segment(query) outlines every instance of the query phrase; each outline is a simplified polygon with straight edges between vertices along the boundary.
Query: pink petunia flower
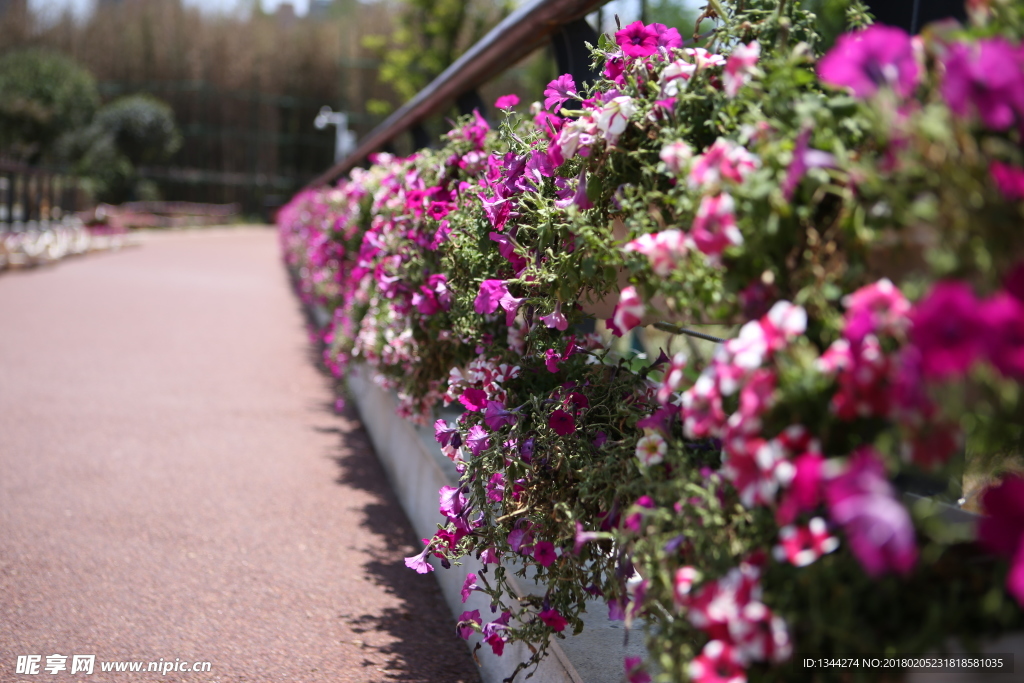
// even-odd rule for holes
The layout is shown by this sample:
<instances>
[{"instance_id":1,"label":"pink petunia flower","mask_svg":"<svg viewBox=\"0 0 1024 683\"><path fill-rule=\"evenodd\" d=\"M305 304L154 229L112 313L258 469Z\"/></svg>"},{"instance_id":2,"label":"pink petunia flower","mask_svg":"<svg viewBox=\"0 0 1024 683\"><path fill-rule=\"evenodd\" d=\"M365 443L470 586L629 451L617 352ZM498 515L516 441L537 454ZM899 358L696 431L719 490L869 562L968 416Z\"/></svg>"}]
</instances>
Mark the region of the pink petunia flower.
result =
<instances>
[{"instance_id":1,"label":"pink petunia flower","mask_svg":"<svg viewBox=\"0 0 1024 683\"><path fill-rule=\"evenodd\" d=\"M494 107L499 110L510 109L519 104L520 100L518 96L514 94L508 94L497 98L494 104Z\"/></svg>"},{"instance_id":2,"label":"pink petunia flower","mask_svg":"<svg viewBox=\"0 0 1024 683\"><path fill-rule=\"evenodd\" d=\"M640 253L648 257L653 271L658 275L665 277L673 271L688 251L686 234L677 229L670 229L652 234L645 234L623 246L623 251Z\"/></svg>"},{"instance_id":3,"label":"pink petunia flower","mask_svg":"<svg viewBox=\"0 0 1024 683\"><path fill-rule=\"evenodd\" d=\"M760 160L743 146L719 137L704 154L695 157L690 167L689 183L692 188L715 189L725 180L740 183L751 173L760 166Z\"/></svg>"},{"instance_id":4,"label":"pink petunia flower","mask_svg":"<svg viewBox=\"0 0 1024 683\"><path fill-rule=\"evenodd\" d=\"M741 664L734 647L720 640L712 640L707 643L699 656L690 662L687 668L689 679L695 683L746 683L747 679L745 670Z\"/></svg>"},{"instance_id":5,"label":"pink petunia flower","mask_svg":"<svg viewBox=\"0 0 1024 683\"><path fill-rule=\"evenodd\" d=\"M540 319L548 328L553 328L564 332L568 327L568 320L562 312L561 309L562 303L560 302L556 302L555 309L549 314L545 316L541 316Z\"/></svg>"},{"instance_id":6,"label":"pink petunia flower","mask_svg":"<svg viewBox=\"0 0 1024 683\"><path fill-rule=\"evenodd\" d=\"M761 52L761 46L757 40L745 45L741 44L734 49L726 62L722 77L725 91L728 97L733 98L746 83L750 81Z\"/></svg>"},{"instance_id":7,"label":"pink petunia flower","mask_svg":"<svg viewBox=\"0 0 1024 683\"><path fill-rule=\"evenodd\" d=\"M621 290L619 300L614 309L612 318L606 322L615 336L621 336L639 325L645 312L645 307L634 286L627 286Z\"/></svg>"},{"instance_id":8,"label":"pink petunia flower","mask_svg":"<svg viewBox=\"0 0 1024 683\"><path fill-rule=\"evenodd\" d=\"M919 83L921 70L916 57L910 36L900 28L876 24L864 30L839 36L835 46L818 63L818 76L826 83L850 88L857 97L866 98L875 94L879 88L886 87L891 89L901 97L908 97Z\"/></svg>"},{"instance_id":9,"label":"pink petunia flower","mask_svg":"<svg viewBox=\"0 0 1024 683\"><path fill-rule=\"evenodd\" d=\"M736 223L734 202L730 194L724 192L717 196L703 196L692 226L691 237L698 250L705 254L713 262L717 260L726 247L733 245L743 245L743 237Z\"/></svg>"},{"instance_id":10,"label":"pink petunia flower","mask_svg":"<svg viewBox=\"0 0 1024 683\"><path fill-rule=\"evenodd\" d=\"M829 533L826 522L821 517L815 517L805 526L798 527L790 525L779 528L779 543L773 550L774 557L780 562L787 562L798 567L808 566L824 555L832 552L838 548L840 541Z\"/></svg>"}]
</instances>

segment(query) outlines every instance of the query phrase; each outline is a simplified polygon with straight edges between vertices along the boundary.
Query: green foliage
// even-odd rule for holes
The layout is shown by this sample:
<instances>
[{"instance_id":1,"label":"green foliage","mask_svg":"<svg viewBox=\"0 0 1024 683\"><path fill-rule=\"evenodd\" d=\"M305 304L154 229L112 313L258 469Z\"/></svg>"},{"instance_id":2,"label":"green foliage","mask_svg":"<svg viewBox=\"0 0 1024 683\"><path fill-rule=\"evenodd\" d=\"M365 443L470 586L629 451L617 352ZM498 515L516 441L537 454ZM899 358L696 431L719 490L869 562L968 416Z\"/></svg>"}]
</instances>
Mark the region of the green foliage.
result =
<instances>
[{"instance_id":1,"label":"green foliage","mask_svg":"<svg viewBox=\"0 0 1024 683\"><path fill-rule=\"evenodd\" d=\"M363 45L379 54L382 60L379 74L382 81L391 85L402 100L408 100L452 63L464 49L475 42L512 9L512 0L490 2L486 0L403 0L403 10L398 26L390 36L374 35L363 38ZM386 113L388 106L385 101L375 100L367 107L375 113Z\"/></svg>"},{"instance_id":2,"label":"green foliage","mask_svg":"<svg viewBox=\"0 0 1024 683\"><path fill-rule=\"evenodd\" d=\"M95 81L91 74L65 55L41 49L27 49L8 53L0 58L0 150L18 159L34 162L46 157L53 151L56 142L61 135L87 125L95 112L99 99Z\"/></svg>"},{"instance_id":3,"label":"green foliage","mask_svg":"<svg viewBox=\"0 0 1024 683\"><path fill-rule=\"evenodd\" d=\"M153 194L149 184L140 184L137 174L139 166L166 161L181 147L181 136L176 126L173 113L166 103L147 95L133 95L120 98L103 107L88 127L62 141L64 156L75 161L77 171L90 179L98 199L112 204L142 198L144 194Z\"/></svg>"}]
</instances>

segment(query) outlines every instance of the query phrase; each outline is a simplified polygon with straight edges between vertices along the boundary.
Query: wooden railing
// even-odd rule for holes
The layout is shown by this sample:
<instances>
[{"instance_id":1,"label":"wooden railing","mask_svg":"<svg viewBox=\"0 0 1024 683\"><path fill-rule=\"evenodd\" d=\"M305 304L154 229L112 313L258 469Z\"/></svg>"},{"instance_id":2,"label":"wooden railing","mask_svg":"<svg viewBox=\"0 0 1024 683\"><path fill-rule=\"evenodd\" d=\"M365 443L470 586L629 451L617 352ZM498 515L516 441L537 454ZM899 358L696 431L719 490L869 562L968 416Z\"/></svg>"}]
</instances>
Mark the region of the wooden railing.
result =
<instances>
[{"instance_id":1,"label":"wooden railing","mask_svg":"<svg viewBox=\"0 0 1024 683\"><path fill-rule=\"evenodd\" d=\"M584 48L584 40L596 43L597 34L582 18L608 0L531 0L508 16L420 92L373 130L359 145L355 151L312 181L307 187L317 187L333 182L403 133L408 131L428 117L479 87L549 41L553 41L560 73L573 73L576 77L589 71L589 57Z\"/></svg>"}]
</instances>

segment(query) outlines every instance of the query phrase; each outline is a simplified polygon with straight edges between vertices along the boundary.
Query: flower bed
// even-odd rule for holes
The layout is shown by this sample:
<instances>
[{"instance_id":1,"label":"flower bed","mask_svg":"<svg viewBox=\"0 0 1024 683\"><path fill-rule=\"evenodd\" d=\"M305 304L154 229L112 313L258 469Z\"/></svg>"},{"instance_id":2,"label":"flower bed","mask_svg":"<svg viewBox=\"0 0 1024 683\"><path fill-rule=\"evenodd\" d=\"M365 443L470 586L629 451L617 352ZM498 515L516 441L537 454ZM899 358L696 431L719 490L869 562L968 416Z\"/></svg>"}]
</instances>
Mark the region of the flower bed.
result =
<instances>
[{"instance_id":1,"label":"flower bed","mask_svg":"<svg viewBox=\"0 0 1024 683\"><path fill-rule=\"evenodd\" d=\"M301 193L278 216L283 246L303 299L330 309L324 361L339 376L354 360L368 365L381 385L396 390L401 415L428 424L440 403L466 409L454 423L435 421L436 440L461 473L459 487L442 487L439 508L446 521L407 565L426 574L431 553L447 564L471 554L487 569L467 580L464 592L488 594L493 613L465 612L461 634L479 633L497 655L511 642L527 642L541 659L551 639L584 628L585 606L598 596L613 617L644 627L651 661L624 661L628 680L849 680L852 672L805 670L791 653L840 656L925 652L1018 629L1024 624L1024 479L1010 475L981 496L986 513L974 534L926 498L908 506L893 483L924 478L958 486L964 457L1020 455L1024 430L1024 235L1020 232L1024 194L1024 21L1019 3L972 4L972 28L939 24L914 39L892 27L872 26L857 2L848 8L851 31L819 57L813 16L791 2L710 3L707 15L720 21L703 48L685 48L676 30L633 23L593 49L605 77L586 90L562 75L526 116L509 97L497 131L476 115L459 121L441 148L402 158L382 155L332 188ZM661 331L703 322L730 325L729 339L708 353L675 337L654 362L614 341L658 317ZM528 564L547 592L519 597L510 588L506 558ZM584 332L594 302L617 301L604 333Z\"/></svg>"}]
</instances>

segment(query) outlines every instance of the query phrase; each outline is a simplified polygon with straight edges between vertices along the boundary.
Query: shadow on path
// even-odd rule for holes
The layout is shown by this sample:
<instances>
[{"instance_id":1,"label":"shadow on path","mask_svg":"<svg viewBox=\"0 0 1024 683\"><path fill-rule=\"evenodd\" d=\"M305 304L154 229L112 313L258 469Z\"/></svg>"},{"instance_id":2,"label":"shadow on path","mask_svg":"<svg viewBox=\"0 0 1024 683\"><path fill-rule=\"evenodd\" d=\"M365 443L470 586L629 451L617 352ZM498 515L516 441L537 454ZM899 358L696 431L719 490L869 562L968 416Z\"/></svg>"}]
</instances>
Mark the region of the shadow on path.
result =
<instances>
[{"instance_id":1,"label":"shadow on path","mask_svg":"<svg viewBox=\"0 0 1024 683\"><path fill-rule=\"evenodd\" d=\"M421 547L391 487L354 407L347 405L341 413L347 425L342 429L334 429L340 438L339 453L333 458L341 470L335 483L364 491L372 496L374 501L363 506L362 530L379 538L375 545L387 550L374 552L364 567L365 574L378 586L401 601L401 606L374 613L342 615L355 633L383 632L391 636L391 644L374 649L388 658L387 679L398 681L427 681L439 683L477 683L480 678L469 651L456 634L455 624L434 577L417 574L404 565L404 558L419 551Z\"/></svg>"}]
</instances>

